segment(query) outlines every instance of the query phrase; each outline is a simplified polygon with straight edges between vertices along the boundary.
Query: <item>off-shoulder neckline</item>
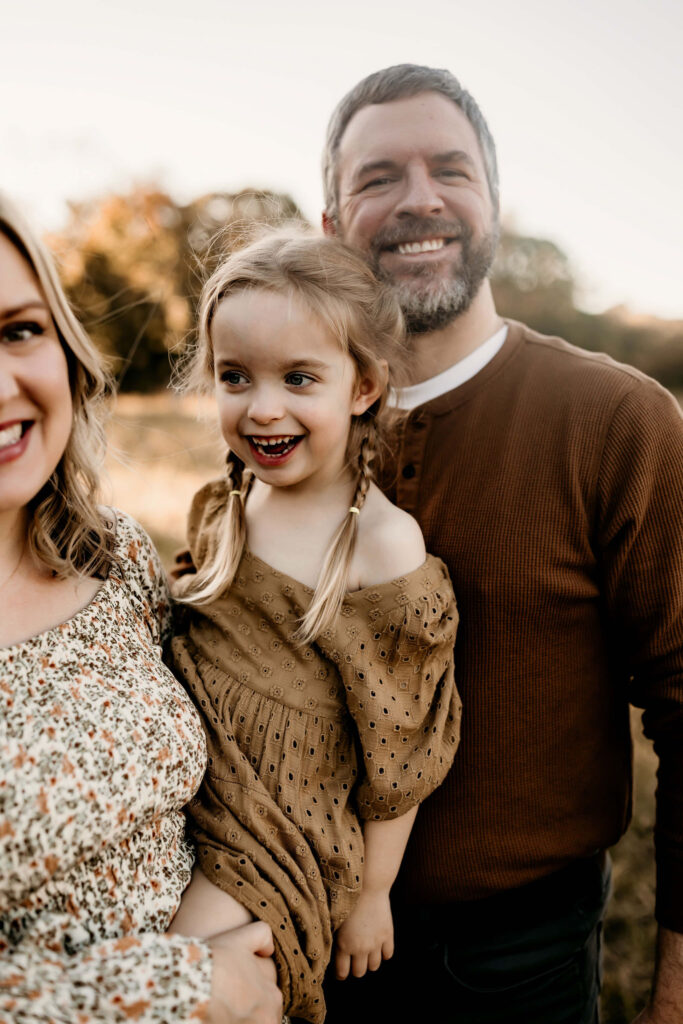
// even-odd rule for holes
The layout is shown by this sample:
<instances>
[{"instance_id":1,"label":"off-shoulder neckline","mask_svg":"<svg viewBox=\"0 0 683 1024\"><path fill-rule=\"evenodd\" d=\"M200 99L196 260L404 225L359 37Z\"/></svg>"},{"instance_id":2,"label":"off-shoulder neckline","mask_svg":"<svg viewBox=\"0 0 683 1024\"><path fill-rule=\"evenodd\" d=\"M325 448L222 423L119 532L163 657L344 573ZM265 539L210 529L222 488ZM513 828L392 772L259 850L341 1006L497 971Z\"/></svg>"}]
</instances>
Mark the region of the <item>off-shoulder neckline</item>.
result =
<instances>
[{"instance_id":1,"label":"off-shoulder neckline","mask_svg":"<svg viewBox=\"0 0 683 1024\"><path fill-rule=\"evenodd\" d=\"M347 591L343 600L349 600L390 587L405 586L415 577L429 569L435 563L444 564L437 556L427 553L425 560L417 567L410 572L381 583L368 585L358 589ZM261 566L270 573L295 585L309 595L314 595L314 589L265 561L257 555L245 544L244 555L254 562Z\"/></svg>"}]
</instances>

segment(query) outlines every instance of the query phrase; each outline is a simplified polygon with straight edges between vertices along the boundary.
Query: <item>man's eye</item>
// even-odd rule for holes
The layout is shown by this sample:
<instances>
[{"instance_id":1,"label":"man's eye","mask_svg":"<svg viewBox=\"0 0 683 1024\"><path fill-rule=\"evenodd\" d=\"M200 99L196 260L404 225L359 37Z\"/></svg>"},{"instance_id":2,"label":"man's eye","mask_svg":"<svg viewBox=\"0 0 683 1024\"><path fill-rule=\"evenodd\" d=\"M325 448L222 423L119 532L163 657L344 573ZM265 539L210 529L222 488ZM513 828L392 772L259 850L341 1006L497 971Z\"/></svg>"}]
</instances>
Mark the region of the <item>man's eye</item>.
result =
<instances>
[{"instance_id":1,"label":"man's eye","mask_svg":"<svg viewBox=\"0 0 683 1024\"><path fill-rule=\"evenodd\" d=\"M387 176L375 178L367 182L362 186L361 191L375 187L380 187L387 184L391 183L393 179Z\"/></svg>"},{"instance_id":2,"label":"man's eye","mask_svg":"<svg viewBox=\"0 0 683 1024\"><path fill-rule=\"evenodd\" d=\"M287 383L297 388L303 387L313 382L313 377L305 373L296 371L298 372L293 372L287 375L286 380Z\"/></svg>"},{"instance_id":3,"label":"man's eye","mask_svg":"<svg viewBox=\"0 0 683 1024\"><path fill-rule=\"evenodd\" d=\"M226 370L221 375L221 382L233 386L238 386L247 383L247 378L242 372L235 370Z\"/></svg>"},{"instance_id":4,"label":"man's eye","mask_svg":"<svg viewBox=\"0 0 683 1024\"><path fill-rule=\"evenodd\" d=\"M448 178L467 178L467 174L463 170L452 168L445 168L436 172L437 176Z\"/></svg>"},{"instance_id":5,"label":"man's eye","mask_svg":"<svg viewBox=\"0 0 683 1024\"><path fill-rule=\"evenodd\" d=\"M36 322L17 322L6 325L2 330L2 339L11 342L22 342L27 341L44 333L44 327Z\"/></svg>"}]
</instances>

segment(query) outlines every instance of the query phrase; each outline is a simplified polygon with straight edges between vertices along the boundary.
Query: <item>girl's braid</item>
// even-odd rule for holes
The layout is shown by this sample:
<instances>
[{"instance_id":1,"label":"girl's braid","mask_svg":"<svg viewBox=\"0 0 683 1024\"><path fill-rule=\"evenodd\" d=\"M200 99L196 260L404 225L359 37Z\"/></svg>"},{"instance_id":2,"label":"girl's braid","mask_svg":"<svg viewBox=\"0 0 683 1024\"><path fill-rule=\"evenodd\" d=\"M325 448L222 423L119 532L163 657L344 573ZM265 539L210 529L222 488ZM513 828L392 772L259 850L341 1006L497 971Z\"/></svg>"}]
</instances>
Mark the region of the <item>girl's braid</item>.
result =
<instances>
[{"instance_id":1,"label":"girl's braid","mask_svg":"<svg viewBox=\"0 0 683 1024\"><path fill-rule=\"evenodd\" d=\"M359 474L356 489L353 500L353 506L360 511L365 501L370 484L374 478L372 470L372 464L377 455L379 445L377 431L374 419L370 418L367 422L366 431L360 443L359 460Z\"/></svg>"}]
</instances>

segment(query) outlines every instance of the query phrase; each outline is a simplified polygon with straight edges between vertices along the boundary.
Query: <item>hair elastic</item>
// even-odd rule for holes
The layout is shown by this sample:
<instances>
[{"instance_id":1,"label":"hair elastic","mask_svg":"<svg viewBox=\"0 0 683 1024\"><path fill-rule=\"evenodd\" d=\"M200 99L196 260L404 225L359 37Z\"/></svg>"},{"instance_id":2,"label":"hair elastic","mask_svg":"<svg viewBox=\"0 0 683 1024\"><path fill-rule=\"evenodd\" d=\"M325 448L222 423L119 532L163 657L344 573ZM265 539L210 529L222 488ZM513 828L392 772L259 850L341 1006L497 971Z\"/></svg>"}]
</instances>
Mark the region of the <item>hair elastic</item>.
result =
<instances>
[{"instance_id":1,"label":"hair elastic","mask_svg":"<svg viewBox=\"0 0 683 1024\"><path fill-rule=\"evenodd\" d=\"M359 507L352 506L349 508L349 512L358 515L360 511Z\"/></svg>"},{"instance_id":2,"label":"hair elastic","mask_svg":"<svg viewBox=\"0 0 683 1024\"><path fill-rule=\"evenodd\" d=\"M241 491L239 490L232 490L229 492L229 496L235 495L240 496L241 496Z\"/></svg>"}]
</instances>

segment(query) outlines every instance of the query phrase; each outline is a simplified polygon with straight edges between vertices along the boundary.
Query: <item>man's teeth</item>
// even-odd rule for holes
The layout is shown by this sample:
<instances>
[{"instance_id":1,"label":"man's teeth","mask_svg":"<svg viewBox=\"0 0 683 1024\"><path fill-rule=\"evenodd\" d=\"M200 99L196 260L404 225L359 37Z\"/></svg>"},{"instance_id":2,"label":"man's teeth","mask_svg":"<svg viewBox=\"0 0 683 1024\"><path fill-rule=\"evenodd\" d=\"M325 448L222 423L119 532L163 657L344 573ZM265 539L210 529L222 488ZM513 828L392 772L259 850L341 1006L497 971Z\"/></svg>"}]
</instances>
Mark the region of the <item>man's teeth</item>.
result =
<instances>
[{"instance_id":1,"label":"man's teeth","mask_svg":"<svg viewBox=\"0 0 683 1024\"><path fill-rule=\"evenodd\" d=\"M437 239L429 239L423 241L399 244L397 248L398 253L404 255L438 250L444 247L445 242L442 237Z\"/></svg>"},{"instance_id":2,"label":"man's teeth","mask_svg":"<svg viewBox=\"0 0 683 1024\"><path fill-rule=\"evenodd\" d=\"M0 448L4 448L12 445L18 442L22 436L22 423L17 423L0 431Z\"/></svg>"}]
</instances>

